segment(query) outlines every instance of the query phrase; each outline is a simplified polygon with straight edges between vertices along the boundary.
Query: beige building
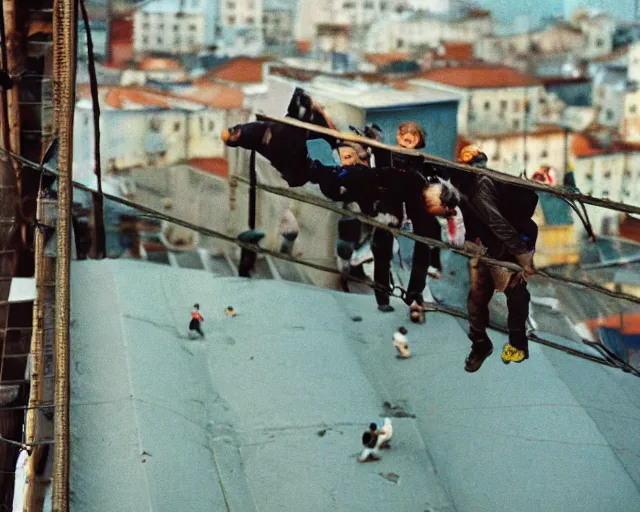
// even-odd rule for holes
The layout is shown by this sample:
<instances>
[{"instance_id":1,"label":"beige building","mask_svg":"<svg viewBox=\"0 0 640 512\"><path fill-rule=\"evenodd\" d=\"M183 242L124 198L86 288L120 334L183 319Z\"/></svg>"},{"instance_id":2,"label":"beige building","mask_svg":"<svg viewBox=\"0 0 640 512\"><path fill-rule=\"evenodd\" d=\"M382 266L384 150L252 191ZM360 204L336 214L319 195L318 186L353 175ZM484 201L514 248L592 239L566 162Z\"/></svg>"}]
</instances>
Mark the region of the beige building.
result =
<instances>
[{"instance_id":1,"label":"beige building","mask_svg":"<svg viewBox=\"0 0 640 512\"><path fill-rule=\"evenodd\" d=\"M423 73L418 80L411 81L412 84L434 86L463 95L458 112L458 133L463 136L483 136L530 132L536 123L551 123L560 121L564 104L555 97L547 93L539 80L507 66L469 64L471 65L439 68Z\"/></svg>"},{"instance_id":2,"label":"beige building","mask_svg":"<svg viewBox=\"0 0 640 512\"><path fill-rule=\"evenodd\" d=\"M525 58L548 56L566 53L579 53L584 44L584 36L580 29L565 23L555 23L543 31L516 34L505 36L489 35L477 41L474 48L475 56L488 62L493 62L516 66Z\"/></svg>"},{"instance_id":3,"label":"beige building","mask_svg":"<svg viewBox=\"0 0 640 512\"><path fill-rule=\"evenodd\" d=\"M427 48L434 49L439 47L442 41L474 42L492 33L493 29L493 23L489 11L469 11L463 15L447 17L437 16L427 13L406 13L380 18L371 25L365 36L364 53L386 53L398 51L420 51Z\"/></svg>"},{"instance_id":4,"label":"beige building","mask_svg":"<svg viewBox=\"0 0 640 512\"><path fill-rule=\"evenodd\" d=\"M527 133L515 132L494 136L478 136L467 138L468 141L478 144L488 156L489 160L488 166L506 173L518 176L525 172L530 179L534 171L545 165L552 166L555 170L558 181L562 183L571 143L570 136L562 128L552 125L537 125Z\"/></svg>"},{"instance_id":5,"label":"beige building","mask_svg":"<svg viewBox=\"0 0 640 512\"><path fill-rule=\"evenodd\" d=\"M605 148L591 137L584 134L575 134L572 141L572 164L576 184L582 193L624 203L640 205L640 189L637 185L640 180L640 148L636 148L622 145L613 145ZM589 213L596 234L616 234L621 218L618 212L591 206L587 206Z\"/></svg>"}]
</instances>

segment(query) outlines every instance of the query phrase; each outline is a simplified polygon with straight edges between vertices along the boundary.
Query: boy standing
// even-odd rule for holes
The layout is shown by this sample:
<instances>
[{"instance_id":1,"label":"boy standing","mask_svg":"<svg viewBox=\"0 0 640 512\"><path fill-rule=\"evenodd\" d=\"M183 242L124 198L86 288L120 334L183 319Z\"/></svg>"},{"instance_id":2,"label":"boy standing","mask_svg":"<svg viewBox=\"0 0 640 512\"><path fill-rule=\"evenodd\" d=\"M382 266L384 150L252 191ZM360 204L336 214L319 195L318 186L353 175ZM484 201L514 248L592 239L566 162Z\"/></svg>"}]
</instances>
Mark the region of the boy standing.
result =
<instances>
[{"instance_id":1,"label":"boy standing","mask_svg":"<svg viewBox=\"0 0 640 512\"><path fill-rule=\"evenodd\" d=\"M204 339L204 334L202 330L200 325L204 320L202 316L199 312L200 305L197 302L194 306L194 309L191 313L191 320L189 326L189 331L196 331Z\"/></svg>"}]
</instances>

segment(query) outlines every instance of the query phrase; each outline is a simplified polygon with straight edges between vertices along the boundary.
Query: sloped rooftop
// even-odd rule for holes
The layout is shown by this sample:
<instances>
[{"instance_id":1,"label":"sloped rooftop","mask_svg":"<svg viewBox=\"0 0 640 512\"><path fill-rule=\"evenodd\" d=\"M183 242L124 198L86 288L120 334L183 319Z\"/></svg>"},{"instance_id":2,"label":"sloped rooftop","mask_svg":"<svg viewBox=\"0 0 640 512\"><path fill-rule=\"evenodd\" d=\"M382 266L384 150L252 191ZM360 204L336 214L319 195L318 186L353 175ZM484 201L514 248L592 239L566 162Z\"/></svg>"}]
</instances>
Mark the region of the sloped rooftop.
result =
<instances>
[{"instance_id":1,"label":"sloped rooftop","mask_svg":"<svg viewBox=\"0 0 640 512\"><path fill-rule=\"evenodd\" d=\"M83 511L147 510L162 511L367 511L573 511L634 510L640 502L640 379L533 343L529 362L505 367L495 353L477 374L465 374L462 363L470 345L458 320L440 313L429 313L425 326L408 325L406 307L388 315L377 311L372 297L340 293L285 282L221 278L203 272L125 260L86 260L71 264L71 354L71 507ZM378 463L358 464L359 440L368 423L389 412L385 402L395 406L393 446ZM390 340L394 330L407 324L413 359L397 360ZM195 301L201 303L206 340L192 340L186 335L190 309ZM229 304L239 312L234 319L223 314ZM504 336L492 334L497 350L505 342Z\"/></svg>"}]
</instances>

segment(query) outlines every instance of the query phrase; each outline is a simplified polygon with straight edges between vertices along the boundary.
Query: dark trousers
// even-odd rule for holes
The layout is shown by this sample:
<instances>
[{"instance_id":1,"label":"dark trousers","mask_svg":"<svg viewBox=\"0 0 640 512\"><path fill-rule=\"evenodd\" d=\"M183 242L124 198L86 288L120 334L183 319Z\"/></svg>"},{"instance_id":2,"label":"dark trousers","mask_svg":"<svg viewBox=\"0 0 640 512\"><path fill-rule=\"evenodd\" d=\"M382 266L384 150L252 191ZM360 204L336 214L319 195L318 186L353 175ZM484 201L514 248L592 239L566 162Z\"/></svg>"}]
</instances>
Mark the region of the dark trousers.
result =
<instances>
[{"instance_id":1,"label":"dark trousers","mask_svg":"<svg viewBox=\"0 0 640 512\"><path fill-rule=\"evenodd\" d=\"M200 326L200 322L194 318L190 321L189 328L191 331L195 331L199 333L201 337L204 337L204 334Z\"/></svg>"},{"instance_id":2,"label":"dark trousers","mask_svg":"<svg viewBox=\"0 0 640 512\"><path fill-rule=\"evenodd\" d=\"M470 289L467 302L470 332L469 337L474 344L490 342L486 331L489 325L489 304L494 292L494 282L490 271L490 267L474 258L469 261L470 275ZM526 334L526 322L528 318L529 310L530 295L525 282L519 282L515 286L506 288L505 293L507 300L508 316L507 320L509 343L516 348L528 352L528 340Z\"/></svg>"},{"instance_id":3,"label":"dark trousers","mask_svg":"<svg viewBox=\"0 0 640 512\"><path fill-rule=\"evenodd\" d=\"M375 291L376 300L379 306L389 304L390 284L390 268L392 257L394 235L386 230L376 229L373 234L371 249L374 257L374 281L378 286ZM422 294L426 285L427 270L430 265L440 268L440 251L417 241L414 247L410 280L407 289L407 296L405 301L409 306L414 300L422 305L423 299ZM407 215L412 221L415 234L439 240L441 231L440 226L435 218L416 208L412 208L407 204ZM380 288L389 289L386 293ZM396 216L400 212L394 212Z\"/></svg>"}]
</instances>

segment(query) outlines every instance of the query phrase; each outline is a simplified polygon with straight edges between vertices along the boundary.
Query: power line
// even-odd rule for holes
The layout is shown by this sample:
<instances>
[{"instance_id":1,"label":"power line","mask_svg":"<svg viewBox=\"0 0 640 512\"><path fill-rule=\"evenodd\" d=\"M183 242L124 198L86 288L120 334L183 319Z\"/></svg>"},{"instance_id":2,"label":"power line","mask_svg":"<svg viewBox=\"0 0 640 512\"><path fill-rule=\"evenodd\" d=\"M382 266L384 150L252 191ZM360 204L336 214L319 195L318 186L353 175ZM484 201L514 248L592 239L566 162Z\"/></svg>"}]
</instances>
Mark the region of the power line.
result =
<instances>
[{"instance_id":1,"label":"power line","mask_svg":"<svg viewBox=\"0 0 640 512\"><path fill-rule=\"evenodd\" d=\"M318 270L338 275L343 275L340 271L334 268L299 259L283 253L262 248L257 245L241 241L236 238L206 227L196 225L126 199L103 192L102 196L114 202L138 210L149 218L167 221L192 230L204 235L224 240L259 254L263 254ZM405 236L419 242L450 249L467 256L476 257L466 253L458 248L442 242L395 229L355 212L343 210L320 198L313 198L285 189L258 184L257 186L267 191L276 191L295 199L313 204L317 206L355 217L376 227L387 230L396 235ZM582 352L573 350L535 335L528 335L532 340L572 355L608 366L621 368L639 375L634 369L629 370L629 365L615 357L615 364L605 360L600 360ZM0 152L19 161L27 167L37 171L57 176L57 172L13 153L1 147ZM394 290L405 291L397 286L390 290L373 282L351 276L347 276L348 281L362 284L394 295ZM516 265L487 258L484 260L489 264L510 268L521 269ZM452 310L439 304L432 304L428 309L452 315ZM81 190L94 193L93 189L81 183L74 182L74 186ZM626 299L626 296L605 290L609 295ZM575 284L589 288L594 286L577 281ZM457 312L454 316L468 319L468 316ZM640 302L639 298L629 296L629 301ZM582 338L583 343L589 346L594 345ZM572 282L563 278L553 278L553 279ZM492 325L495 329L505 331L498 326ZM236 177L241 181L246 182L244 178ZM599 287L595 287L595 291L601 291ZM40 409L54 406L41 406Z\"/></svg>"},{"instance_id":2,"label":"power line","mask_svg":"<svg viewBox=\"0 0 640 512\"><path fill-rule=\"evenodd\" d=\"M499 181L536 190L579 202L626 213L640 214L640 206L630 205L569 191L561 188L555 187L530 180L526 180L498 171L485 168L481 169L454 162L418 151L392 146L364 137L349 133L345 133L304 122L289 117L285 118L274 117L263 114L256 114L258 119L292 126L346 141L355 142L365 146L374 147L394 152L422 158L425 162L442 167L449 170L461 171L485 175Z\"/></svg>"}]
</instances>

